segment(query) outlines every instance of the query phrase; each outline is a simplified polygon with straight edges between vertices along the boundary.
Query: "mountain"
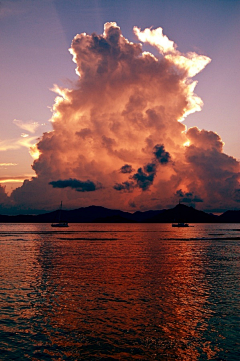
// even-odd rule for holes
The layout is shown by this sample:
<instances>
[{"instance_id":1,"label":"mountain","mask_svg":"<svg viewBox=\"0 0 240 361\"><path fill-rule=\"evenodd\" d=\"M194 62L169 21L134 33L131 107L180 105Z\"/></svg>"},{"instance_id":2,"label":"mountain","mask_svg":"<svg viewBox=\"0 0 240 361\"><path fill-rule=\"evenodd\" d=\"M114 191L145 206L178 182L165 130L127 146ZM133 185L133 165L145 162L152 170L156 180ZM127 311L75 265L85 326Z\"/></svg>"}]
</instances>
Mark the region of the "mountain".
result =
<instances>
[{"instance_id":1,"label":"mountain","mask_svg":"<svg viewBox=\"0 0 240 361\"><path fill-rule=\"evenodd\" d=\"M157 223L168 223L177 222L200 223L213 223L218 222L218 217L214 215L205 213L205 212L197 210L192 207L188 207L188 206L181 204L179 204L172 209L170 209L166 210L146 220L146 222Z\"/></svg>"},{"instance_id":2,"label":"mountain","mask_svg":"<svg viewBox=\"0 0 240 361\"><path fill-rule=\"evenodd\" d=\"M227 211L221 215L219 217L219 222L224 223L240 223L240 210L231 210Z\"/></svg>"},{"instance_id":3,"label":"mountain","mask_svg":"<svg viewBox=\"0 0 240 361\"><path fill-rule=\"evenodd\" d=\"M99 206L91 206L87 207L81 208L74 210L66 211L62 211L62 219L63 219L70 223L75 223L82 222L86 223L93 222L98 222L99 219L104 219L110 217L117 216L127 220L132 220L132 214L127 212L124 212L120 210L115 210L109 209Z\"/></svg>"},{"instance_id":4,"label":"mountain","mask_svg":"<svg viewBox=\"0 0 240 361\"><path fill-rule=\"evenodd\" d=\"M61 219L66 222L71 223L89 223L102 221L110 217L120 217L122 221L135 221L133 218L131 213L120 211L122 210L115 210L109 209L99 206L91 206L87 207L83 207L78 209L72 210L61 210ZM59 218L59 210L51 212L37 215L24 215L10 216L0 215L0 222L3 223L48 223L57 222Z\"/></svg>"},{"instance_id":5,"label":"mountain","mask_svg":"<svg viewBox=\"0 0 240 361\"><path fill-rule=\"evenodd\" d=\"M155 216L159 215L161 213L166 211L165 209L163 210L151 210L143 212L139 211L136 211L136 212L132 214L133 219L137 222L145 222L149 219L154 217Z\"/></svg>"},{"instance_id":6,"label":"mountain","mask_svg":"<svg viewBox=\"0 0 240 361\"><path fill-rule=\"evenodd\" d=\"M200 211L182 204L179 204L172 209L156 210L151 210L144 212L138 211L134 213L125 212L120 210L107 209L107 208L96 206L83 207L75 210L62 210L61 215L61 219L69 223L91 223L95 222L100 223L127 223L131 222L142 223L170 223L177 222L200 223L240 223L240 210L232 211L228 211L219 216L218 216ZM0 215L0 223L49 223L56 222L59 214L57 210L52 212L36 215L20 215L14 216Z\"/></svg>"}]
</instances>

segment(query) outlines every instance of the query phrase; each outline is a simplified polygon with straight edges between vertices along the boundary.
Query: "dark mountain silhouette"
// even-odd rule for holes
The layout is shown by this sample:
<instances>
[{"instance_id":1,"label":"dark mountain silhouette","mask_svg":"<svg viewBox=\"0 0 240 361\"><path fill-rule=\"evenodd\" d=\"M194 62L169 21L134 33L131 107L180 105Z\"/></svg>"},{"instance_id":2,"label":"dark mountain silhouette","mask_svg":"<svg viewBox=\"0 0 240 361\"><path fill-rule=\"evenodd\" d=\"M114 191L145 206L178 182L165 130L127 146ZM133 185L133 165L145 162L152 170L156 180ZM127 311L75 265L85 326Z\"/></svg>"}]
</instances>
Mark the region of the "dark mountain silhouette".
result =
<instances>
[{"instance_id":1,"label":"dark mountain silhouette","mask_svg":"<svg viewBox=\"0 0 240 361\"><path fill-rule=\"evenodd\" d=\"M219 221L222 223L240 223L240 210L231 210L227 211L221 215L219 217Z\"/></svg>"},{"instance_id":2,"label":"dark mountain silhouette","mask_svg":"<svg viewBox=\"0 0 240 361\"><path fill-rule=\"evenodd\" d=\"M197 210L192 207L188 207L188 206L181 204L179 204L173 208L160 213L151 218L145 221L155 223L183 222L194 223L213 223L217 222L218 217L214 215L205 213L205 212Z\"/></svg>"},{"instance_id":3,"label":"dark mountain silhouette","mask_svg":"<svg viewBox=\"0 0 240 361\"><path fill-rule=\"evenodd\" d=\"M115 210L109 209L99 206L88 206L90 207L80 208L75 210L65 211L62 212L62 219L66 220L68 222L77 222L75 223L82 222L95 222L101 219L117 216L127 220L132 220L132 216L131 213L120 211L122 210Z\"/></svg>"},{"instance_id":4,"label":"dark mountain silhouette","mask_svg":"<svg viewBox=\"0 0 240 361\"><path fill-rule=\"evenodd\" d=\"M228 211L219 216L218 216L200 211L182 204L179 204L172 209L156 210L152 210L144 212L138 211L134 213L124 212L120 210L107 209L107 208L96 206L83 207L75 210L62 210L61 217L62 221L65 221L69 223L91 223L95 222L100 223L127 223L131 222L148 223L168 223L177 222L200 223L240 223L240 210L232 211ZM52 212L35 215L18 215L14 216L0 215L0 223L49 223L56 222L59 216L58 210Z\"/></svg>"},{"instance_id":5,"label":"dark mountain silhouette","mask_svg":"<svg viewBox=\"0 0 240 361\"><path fill-rule=\"evenodd\" d=\"M154 210L144 211L146 212L137 211L133 214L132 215L134 220L141 223L141 222L145 222L145 221L154 217L155 216L159 215L161 213L166 211L165 209L163 210Z\"/></svg>"}]
</instances>

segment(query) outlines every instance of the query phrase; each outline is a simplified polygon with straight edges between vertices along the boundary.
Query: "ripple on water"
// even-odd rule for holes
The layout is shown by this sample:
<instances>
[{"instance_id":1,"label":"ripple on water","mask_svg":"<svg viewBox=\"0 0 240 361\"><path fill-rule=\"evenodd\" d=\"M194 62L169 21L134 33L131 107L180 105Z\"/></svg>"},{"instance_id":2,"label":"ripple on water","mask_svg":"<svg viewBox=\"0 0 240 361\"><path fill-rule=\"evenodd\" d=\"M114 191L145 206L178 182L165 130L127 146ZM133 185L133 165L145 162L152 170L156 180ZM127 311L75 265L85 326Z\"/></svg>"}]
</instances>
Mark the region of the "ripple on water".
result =
<instances>
[{"instance_id":1,"label":"ripple on water","mask_svg":"<svg viewBox=\"0 0 240 361\"><path fill-rule=\"evenodd\" d=\"M102 225L83 224L71 225L72 230L53 232L48 229L49 225L15 225L0 233L0 300L1 304L0 323L0 338L1 360L146 360L238 360L239 351L239 263L239 245L240 229L224 225L195 225L191 229L173 230L170 225L159 224L143 225L134 224Z\"/></svg>"}]
</instances>

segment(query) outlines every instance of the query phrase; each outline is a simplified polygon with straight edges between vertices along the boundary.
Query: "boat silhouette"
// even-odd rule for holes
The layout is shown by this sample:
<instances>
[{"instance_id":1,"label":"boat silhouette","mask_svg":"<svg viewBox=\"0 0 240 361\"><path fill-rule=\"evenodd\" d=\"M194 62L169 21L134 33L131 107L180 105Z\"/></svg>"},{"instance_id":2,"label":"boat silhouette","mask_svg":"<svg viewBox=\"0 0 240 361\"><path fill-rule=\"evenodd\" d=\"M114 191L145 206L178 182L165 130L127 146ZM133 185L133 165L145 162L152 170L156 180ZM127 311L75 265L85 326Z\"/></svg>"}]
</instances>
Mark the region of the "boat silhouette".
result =
<instances>
[{"instance_id":1,"label":"boat silhouette","mask_svg":"<svg viewBox=\"0 0 240 361\"><path fill-rule=\"evenodd\" d=\"M61 204L58 211L59 216L58 223L53 223L52 222L51 227L68 227L68 222L63 221L61 220L62 208L62 202L61 200Z\"/></svg>"},{"instance_id":2,"label":"boat silhouette","mask_svg":"<svg viewBox=\"0 0 240 361\"><path fill-rule=\"evenodd\" d=\"M187 223L181 222L177 222L179 223L174 223L173 222L172 227L189 227L189 224ZM180 218L180 216L178 213L178 218ZM179 206L180 204L180 199L179 201ZM178 208L178 212L179 214L179 210Z\"/></svg>"},{"instance_id":3,"label":"boat silhouette","mask_svg":"<svg viewBox=\"0 0 240 361\"><path fill-rule=\"evenodd\" d=\"M175 224L173 222L172 227L189 227L189 224L187 223L179 222Z\"/></svg>"}]
</instances>

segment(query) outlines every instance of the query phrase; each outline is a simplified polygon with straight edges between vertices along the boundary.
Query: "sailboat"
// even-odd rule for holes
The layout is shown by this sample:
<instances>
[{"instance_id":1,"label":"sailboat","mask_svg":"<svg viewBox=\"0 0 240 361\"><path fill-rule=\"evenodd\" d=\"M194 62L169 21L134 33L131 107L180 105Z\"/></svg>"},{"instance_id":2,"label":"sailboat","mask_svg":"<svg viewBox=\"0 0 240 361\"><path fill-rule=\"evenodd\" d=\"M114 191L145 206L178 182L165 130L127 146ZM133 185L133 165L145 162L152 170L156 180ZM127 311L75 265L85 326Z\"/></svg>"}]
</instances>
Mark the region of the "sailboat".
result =
<instances>
[{"instance_id":1,"label":"sailboat","mask_svg":"<svg viewBox=\"0 0 240 361\"><path fill-rule=\"evenodd\" d=\"M52 223L51 226L54 227L68 227L68 222L65 222L61 220L62 206L62 200L61 203L59 210L59 222L57 223Z\"/></svg>"},{"instance_id":2,"label":"sailboat","mask_svg":"<svg viewBox=\"0 0 240 361\"><path fill-rule=\"evenodd\" d=\"M179 223L172 223L172 227L189 227L189 224L187 223L181 222L177 222ZM179 206L180 204L180 199L179 201Z\"/></svg>"},{"instance_id":3,"label":"sailboat","mask_svg":"<svg viewBox=\"0 0 240 361\"><path fill-rule=\"evenodd\" d=\"M187 223L179 222L175 224L173 222L172 227L189 227L189 224Z\"/></svg>"}]
</instances>

